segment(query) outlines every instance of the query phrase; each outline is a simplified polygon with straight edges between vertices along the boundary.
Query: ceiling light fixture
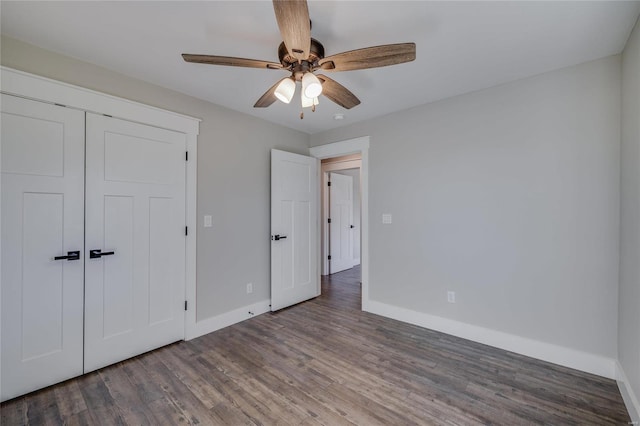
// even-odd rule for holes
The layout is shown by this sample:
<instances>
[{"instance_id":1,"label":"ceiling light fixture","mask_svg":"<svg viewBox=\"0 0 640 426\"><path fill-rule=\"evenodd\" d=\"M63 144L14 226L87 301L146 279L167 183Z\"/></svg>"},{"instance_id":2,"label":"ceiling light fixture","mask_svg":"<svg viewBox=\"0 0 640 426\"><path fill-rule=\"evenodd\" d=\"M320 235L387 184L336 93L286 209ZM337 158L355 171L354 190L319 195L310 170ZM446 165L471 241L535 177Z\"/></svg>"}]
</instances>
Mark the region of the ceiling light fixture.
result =
<instances>
[{"instance_id":1,"label":"ceiling light fixture","mask_svg":"<svg viewBox=\"0 0 640 426\"><path fill-rule=\"evenodd\" d=\"M310 98L306 97L304 91L301 91L301 103L303 111L305 109L303 108L311 107L312 112L315 112L315 108L319 103L318 97ZM304 119L304 113L302 110L300 114L300 119Z\"/></svg>"},{"instance_id":2,"label":"ceiling light fixture","mask_svg":"<svg viewBox=\"0 0 640 426\"><path fill-rule=\"evenodd\" d=\"M280 83L275 90L274 95L281 101L287 104L291 101L295 92L296 84L293 78L284 78Z\"/></svg>"},{"instance_id":3,"label":"ceiling light fixture","mask_svg":"<svg viewBox=\"0 0 640 426\"><path fill-rule=\"evenodd\" d=\"M303 91L301 94L301 100L302 108L312 107L312 110L315 111L315 106L319 104L319 102L318 97L310 98L306 97Z\"/></svg>"},{"instance_id":4,"label":"ceiling light fixture","mask_svg":"<svg viewBox=\"0 0 640 426\"><path fill-rule=\"evenodd\" d=\"M311 72L308 72L303 75L302 80L302 93L308 98L312 99L318 97L322 92L322 85L319 79Z\"/></svg>"}]
</instances>

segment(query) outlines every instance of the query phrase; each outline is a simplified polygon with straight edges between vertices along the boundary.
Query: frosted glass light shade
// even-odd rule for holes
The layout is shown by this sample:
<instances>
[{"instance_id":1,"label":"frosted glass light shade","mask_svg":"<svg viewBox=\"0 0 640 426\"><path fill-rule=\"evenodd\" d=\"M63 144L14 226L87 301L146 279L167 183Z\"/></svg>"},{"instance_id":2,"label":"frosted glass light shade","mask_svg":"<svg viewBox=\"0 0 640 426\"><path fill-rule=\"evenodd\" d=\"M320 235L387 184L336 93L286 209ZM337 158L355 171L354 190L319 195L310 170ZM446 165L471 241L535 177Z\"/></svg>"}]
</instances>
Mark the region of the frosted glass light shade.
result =
<instances>
[{"instance_id":1,"label":"frosted glass light shade","mask_svg":"<svg viewBox=\"0 0 640 426\"><path fill-rule=\"evenodd\" d=\"M290 78L284 78L280 83L275 90L274 95L281 101L287 104L290 103L295 91L296 85L294 80Z\"/></svg>"},{"instance_id":2,"label":"frosted glass light shade","mask_svg":"<svg viewBox=\"0 0 640 426\"><path fill-rule=\"evenodd\" d=\"M314 106L319 104L319 101L317 97L311 98L306 97L303 91L301 94L301 98L302 108L305 108Z\"/></svg>"},{"instance_id":3,"label":"frosted glass light shade","mask_svg":"<svg viewBox=\"0 0 640 426\"><path fill-rule=\"evenodd\" d=\"M322 92L322 85L319 79L311 72L306 72L302 78L302 90L304 95L308 98L312 99L318 97Z\"/></svg>"}]
</instances>

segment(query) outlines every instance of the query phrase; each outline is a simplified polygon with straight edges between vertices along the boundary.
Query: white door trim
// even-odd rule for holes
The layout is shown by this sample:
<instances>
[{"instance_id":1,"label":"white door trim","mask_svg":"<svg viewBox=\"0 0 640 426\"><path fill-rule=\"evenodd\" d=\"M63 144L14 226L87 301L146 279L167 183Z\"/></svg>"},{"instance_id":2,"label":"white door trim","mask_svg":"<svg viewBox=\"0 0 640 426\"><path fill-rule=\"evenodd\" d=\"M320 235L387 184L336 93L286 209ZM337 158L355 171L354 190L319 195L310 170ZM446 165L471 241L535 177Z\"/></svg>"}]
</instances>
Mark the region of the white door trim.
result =
<instances>
[{"instance_id":1,"label":"white door trim","mask_svg":"<svg viewBox=\"0 0 640 426\"><path fill-rule=\"evenodd\" d=\"M351 139L310 148L309 151L310 155L319 159L329 158L352 154L360 153L361 157L361 239L361 252L362 310L368 310L369 300L369 230L368 193L369 183L368 185L369 164L368 153L370 142L369 135L357 138ZM321 240L321 228L319 223L317 231L319 245ZM318 260L318 265L322 265L322 260L319 255ZM318 166L318 174L322 173L321 168ZM323 252L318 246L318 253ZM322 181L321 176L319 176L319 181Z\"/></svg>"},{"instance_id":2,"label":"white door trim","mask_svg":"<svg viewBox=\"0 0 640 426\"><path fill-rule=\"evenodd\" d=\"M200 119L180 114L62 82L5 67L0 66L1 92L30 99L56 104L89 112L108 115L126 120L185 133L187 137L188 160L186 164L186 225L189 230L186 240L185 279L186 289L185 300L189 303L185 318L185 340L197 336L196 311L196 257L197 205L196 200L197 178L197 137L199 133Z\"/></svg>"}]
</instances>

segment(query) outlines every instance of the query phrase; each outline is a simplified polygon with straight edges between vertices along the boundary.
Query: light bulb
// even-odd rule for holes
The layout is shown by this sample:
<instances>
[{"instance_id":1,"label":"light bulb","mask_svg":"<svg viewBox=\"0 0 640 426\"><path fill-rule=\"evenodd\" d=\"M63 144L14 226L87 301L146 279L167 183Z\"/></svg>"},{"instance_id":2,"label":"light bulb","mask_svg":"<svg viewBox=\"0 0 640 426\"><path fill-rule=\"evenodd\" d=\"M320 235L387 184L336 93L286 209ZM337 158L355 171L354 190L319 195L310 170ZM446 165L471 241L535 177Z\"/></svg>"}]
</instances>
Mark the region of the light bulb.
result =
<instances>
[{"instance_id":1,"label":"light bulb","mask_svg":"<svg viewBox=\"0 0 640 426\"><path fill-rule=\"evenodd\" d=\"M294 94L296 85L294 80L291 78L284 78L280 83L275 90L274 95L281 101L287 104L290 102Z\"/></svg>"},{"instance_id":2,"label":"light bulb","mask_svg":"<svg viewBox=\"0 0 640 426\"><path fill-rule=\"evenodd\" d=\"M311 72L306 72L302 78L302 91L306 97L312 99L318 97L322 92L322 85L319 79Z\"/></svg>"}]
</instances>

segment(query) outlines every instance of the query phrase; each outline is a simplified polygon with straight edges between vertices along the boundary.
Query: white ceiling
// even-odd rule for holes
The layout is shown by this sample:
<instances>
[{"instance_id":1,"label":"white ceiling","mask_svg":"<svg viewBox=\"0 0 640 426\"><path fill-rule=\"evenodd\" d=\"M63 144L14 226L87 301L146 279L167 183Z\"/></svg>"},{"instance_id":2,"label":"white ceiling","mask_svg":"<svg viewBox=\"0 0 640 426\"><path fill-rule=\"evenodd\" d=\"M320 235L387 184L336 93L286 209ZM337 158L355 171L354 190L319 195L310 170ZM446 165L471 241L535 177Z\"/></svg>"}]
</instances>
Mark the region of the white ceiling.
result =
<instances>
[{"instance_id":1,"label":"white ceiling","mask_svg":"<svg viewBox=\"0 0 640 426\"><path fill-rule=\"evenodd\" d=\"M277 102L267 109L253 109L253 104L275 82L286 75L283 71L239 68L185 63L179 54L192 53L243 57L277 62L277 48L281 40L270 1L186 1L38 2L1 2L1 31L8 36L273 122L309 133L313 133L398 111L422 104L614 54L620 53L640 12L640 1L501 2L355 1L309 1L309 10L313 25L312 36L324 44L327 55L374 45L414 41L417 45L417 61L392 67L327 74L359 96L362 104L348 111L322 97L316 113L306 110L304 121L299 118L300 106L296 99L287 105ZM345 119L339 122L333 119L334 113L345 113Z\"/></svg>"}]
</instances>

